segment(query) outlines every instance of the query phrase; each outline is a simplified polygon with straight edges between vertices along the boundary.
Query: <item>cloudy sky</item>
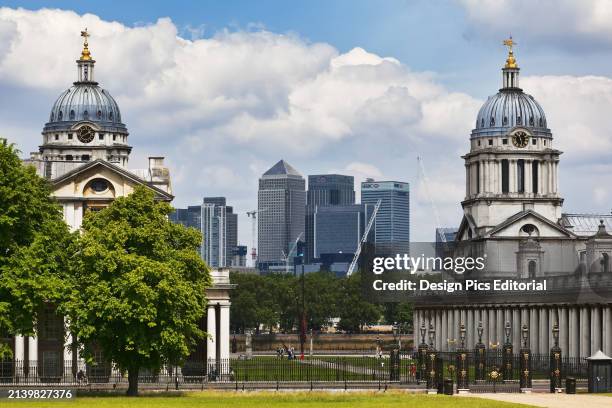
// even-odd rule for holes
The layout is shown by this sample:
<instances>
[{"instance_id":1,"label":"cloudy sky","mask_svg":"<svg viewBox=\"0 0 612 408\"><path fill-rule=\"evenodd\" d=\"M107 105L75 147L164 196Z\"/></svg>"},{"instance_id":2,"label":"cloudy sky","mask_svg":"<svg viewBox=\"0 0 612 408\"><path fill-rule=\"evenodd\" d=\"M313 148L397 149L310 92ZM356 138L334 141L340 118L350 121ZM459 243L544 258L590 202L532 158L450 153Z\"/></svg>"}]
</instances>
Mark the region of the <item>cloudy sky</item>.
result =
<instances>
[{"instance_id":1,"label":"cloudy sky","mask_svg":"<svg viewBox=\"0 0 612 408\"><path fill-rule=\"evenodd\" d=\"M40 133L56 97L75 80L75 61L81 49L80 29L87 27L91 33L90 48L96 61L97 79L118 101L134 147L130 167L143 167L148 155L165 155L172 170L176 207L199 203L204 195L225 195L241 214L240 242L250 245L250 226L244 212L256 207L257 178L282 157L305 175L333 172L355 175L357 183L367 177L408 181L412 187L412 240L433 240L433 201L442 226L458 226L464 189L464 167L460 155L468 152L468 138L480 104L500 87L505 51L500 42L511 33L518 44L516 54L521 70L521 86L543 105L558 148L564 151L560 169L560 184L565 212L609 212L612 207L612 29L612 2L603 0L582 1L544 0L385 1L379 2L349 0L296 2L266 0L262 1L175 2L41 1L3 1L0 13L0 134L15 143L26 155L41 143ZM428 188L417 170L416 156L423 156Z\"/></svg>"}]
</instances>

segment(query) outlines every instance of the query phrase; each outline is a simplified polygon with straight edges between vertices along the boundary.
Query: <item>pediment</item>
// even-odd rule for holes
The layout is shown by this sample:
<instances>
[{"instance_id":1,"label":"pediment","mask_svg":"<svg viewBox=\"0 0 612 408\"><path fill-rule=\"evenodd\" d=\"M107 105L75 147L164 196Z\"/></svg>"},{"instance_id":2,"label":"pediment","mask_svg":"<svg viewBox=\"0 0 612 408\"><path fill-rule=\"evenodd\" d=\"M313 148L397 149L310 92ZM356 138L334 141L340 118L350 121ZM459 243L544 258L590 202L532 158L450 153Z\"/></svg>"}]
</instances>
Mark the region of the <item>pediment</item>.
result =
<instances>
[{"instance_id":1,"label":"pediment","mask_svg":"<svg viewBox=\"0 0 612 408\"><path fill-rule=\"evenodd\" d=\"M129 195L138 186L144 186L154 191L156 199L163 201L171 201L173 196L125 169L102 160L97 160L85 164L76 168L69 172L51 181L53 189L53 195L60 200L89 200L106 201ZM101 179L108 184L108 188L102 191L97 191L92 186Z\"/></svg>"},{"instance_id":2,"label":"pediment","mask_svg":"<svg viewBox=\"0 0 612 408\"><path fill-rule=\"evenodd\" d=\"M509 238L526 237L530 235L524 231L523 227L527 225L532 225L537 229L532 233L534 237L547 238L574 238L575 235L563 227L551 221L533 210L527 210L516 214L500 224L487 233L487 238Z\"/></svg>"}]
</instances>

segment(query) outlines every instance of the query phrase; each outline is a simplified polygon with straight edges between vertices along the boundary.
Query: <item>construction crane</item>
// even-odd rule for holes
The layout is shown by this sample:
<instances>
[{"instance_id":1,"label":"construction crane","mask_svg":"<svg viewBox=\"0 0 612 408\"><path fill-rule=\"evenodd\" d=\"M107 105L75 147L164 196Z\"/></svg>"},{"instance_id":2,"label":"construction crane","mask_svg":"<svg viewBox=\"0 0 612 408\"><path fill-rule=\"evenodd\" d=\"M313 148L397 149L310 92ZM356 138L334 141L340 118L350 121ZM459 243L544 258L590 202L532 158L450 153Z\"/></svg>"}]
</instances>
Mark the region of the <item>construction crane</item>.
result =
<instances>
[{"instance_id":1,"label":"construction crane","mask_svg":"<svg viewBox=\"0 0 612 408\"><path fill-rule=\"evenodd\" d=\"M417 156L418 168L418 173L417 178L422 180L425 194L431 206L434 215L434 219L436 224L436 229L441 242L446 244L447 240L443 230L442 232L441 227L439 215L437 208L430 193L429 188L429 180L426 175L423 159L419 156Z\"/></svg>"},{"instance_id":2,"label":"construction crane","mask_svg":"<svg viewBox=\"0 0 612 408\"><path fill-rule=\"evenodd\" d=\"M289 251L285 256L284 250L282 253L283 253L283 260L285 260L286 268L286 273L289 273L289 260L299 241L303 235L303 232L300 232L300 233L297 238L296 238Z\"/></svg>"},{"instance_id":3,"label":"construction crane","mask_svg":"<svg viewBox=\"0 0 612 408\"><path fill-rule=\"evenodd\" d=\"M246 212L247 216L251 218L252 222L252 244L251 255L254 262L257 260L257 251L256 247L257 241L257 214L268 210L265 208L261 210L254 210Z\"/></svg>"},{"instance_id":4,"label":"construction crane","mask_svg":"<svg viewBox=\"0 0 612 408\"><path fill-rule=\"evenodd\" d=\"M375 206L372 214L365 229L364 233L357 247L352 261L347 272L347 276L349 276L353 273L358 261L361 251L362 246L366 241L381 204L382 200L379 198Z\"/></svg>"}]
</instances>

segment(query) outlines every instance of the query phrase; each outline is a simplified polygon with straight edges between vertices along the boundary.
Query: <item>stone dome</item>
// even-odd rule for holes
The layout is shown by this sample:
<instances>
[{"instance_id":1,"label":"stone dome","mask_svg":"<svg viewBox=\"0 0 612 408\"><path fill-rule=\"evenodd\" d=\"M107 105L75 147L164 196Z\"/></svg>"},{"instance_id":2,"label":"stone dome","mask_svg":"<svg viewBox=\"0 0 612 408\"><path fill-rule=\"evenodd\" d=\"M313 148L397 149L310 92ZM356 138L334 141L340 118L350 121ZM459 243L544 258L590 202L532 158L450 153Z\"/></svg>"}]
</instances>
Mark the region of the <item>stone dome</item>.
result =
<instances>
[{"instance_id":1,"label":"stone dome","mask_svg":"<svg viewBox=\"0 0 612 408\"><path fill-rule=\"evenodd\" d=\"M547 127L546 117L544 111L538 102L531 95L524 93L520 88L503 88L496 95L490 96L480 109L477 117L475 129L472 132L472 137L484 136L505 135L515 127L523 127L530 130L535 135L550 136L550 131Z\"/></svg>"},{"instance_id":2,"label":"stone dome","mask_svg":"<svg viewBox=\"0 0 612 408\"><path fill-rule=\"evenodd\" d=\"M118 106L116 102L109 92L103 89L93 82L86 83L76 83L58 97L53 106L50 114L49 121L45 127L70 126L75 122L84 121L90 121L98 124L102 127L125 127L121 121L121 114Z\"/></svg>"}]
</instances>

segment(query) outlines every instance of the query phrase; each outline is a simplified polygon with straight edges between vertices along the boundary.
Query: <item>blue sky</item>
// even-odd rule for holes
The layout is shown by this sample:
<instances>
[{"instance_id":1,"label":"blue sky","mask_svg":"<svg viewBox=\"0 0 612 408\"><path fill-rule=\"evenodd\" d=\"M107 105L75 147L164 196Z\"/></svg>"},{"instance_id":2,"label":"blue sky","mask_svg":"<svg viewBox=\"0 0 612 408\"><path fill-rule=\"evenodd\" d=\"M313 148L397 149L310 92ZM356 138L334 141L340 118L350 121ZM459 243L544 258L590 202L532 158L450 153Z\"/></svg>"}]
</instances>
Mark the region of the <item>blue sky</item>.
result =
<instances>
[{"instance_id":1,"label":"blue sky","mask_svg":"<svg viewBox=\"0 0 612 408\"><path fill-rule=\"evenodd\" d=\"M220 1L216 2L4 1L0 12L0 132L27 154L41 143L40 133L54 100L74 79L74 62L81 46L80 29L89 27L98 80L117 99L134 148L129 167L141 167L149 154L166 156L172 172L177 207L199 202L202 196L225 195L241 214L256 207L256 178L282 157L305 175L335 172L354 175L357 182L367 177L395 179L412 183L412 237L417 240L431 240L434 228L430 201L417 177L416 155L423 156L430 181L429 192L439 209L442 226L456 226L460 222L464 177L462 154L467 153L469 135L479 106L502 85L500 70L506 56L502 42L511 32L518 43L515 51L521 70L521 85L543 105L558 148L564 151L560 176L565 212L609 212L612 207L612 114L612 2L597 0L566 0L344 1ZM241 242L250 242L247 217L242 215Z\"/></svg>"},{"instance_id":2,"label":"blue sky","mask_svg":"<svg viewBox=\"0 0 612 408\"><path fill-rule=\"evenodd\" d=\"M458 1L444 0L387 0L378 2L365 0L343 0L327 1L317 0L288 2L275 0L243 1L230 0L218 1L128 1L119 3L110 1L3 1L2 5L32 9L45 7L73 10L80 14L93 13L106 20L117 21L129 26L135 26L152 23L161 17L170 17L185 38L191 38L196 30L208 38L220 30L255 30L263 28L276 33L294 33L312 42L326 42L344 52L358 46L382 56L393 56L416 71L431 71L439 74L439 80L453 90L470 90L474 96L487 97L498 83L498 78L489 74L499 68L499 60L503 53L500 36L483 36L467 17L465 9ZM507 35L512 33L519 38L518 52L522 61L530 61L528 71L530 75L612 75L612 60L608 49L600 49L593 38L588 46L579 41L574 44L566 38L542 35L537 42L528 42L521 38L525 23L519 18L513 19L509 10ZM542 26L555 24L542 14L539 18Z\"/></svg>"}]
</instances>

